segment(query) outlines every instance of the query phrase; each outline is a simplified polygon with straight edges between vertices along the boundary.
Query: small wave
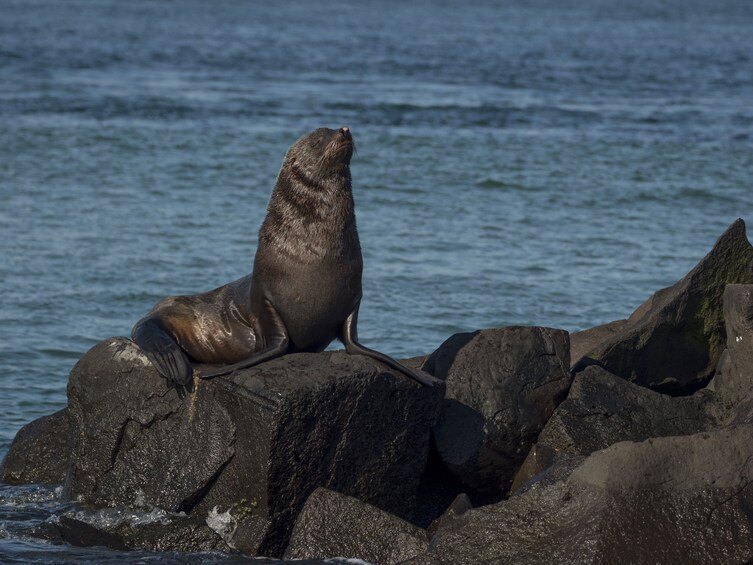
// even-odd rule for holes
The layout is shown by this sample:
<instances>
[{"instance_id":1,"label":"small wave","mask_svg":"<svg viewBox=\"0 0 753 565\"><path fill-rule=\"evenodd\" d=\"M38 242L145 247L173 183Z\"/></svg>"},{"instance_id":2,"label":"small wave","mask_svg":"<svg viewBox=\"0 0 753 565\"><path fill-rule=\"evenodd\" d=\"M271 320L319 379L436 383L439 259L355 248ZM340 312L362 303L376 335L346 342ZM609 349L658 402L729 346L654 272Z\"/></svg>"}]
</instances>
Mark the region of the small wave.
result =
<instances>
[{"instance_id":1,"label":"small wave","mask_svg":"<svg viewBox=\"0 0 753 565\"><path fill-rule=\"evenodd\" d=\"M40 353L59 359L76 359L76 360L80 357L81 353L79 350L67 350L55 348L43 348L36 350Z\"/></svg>"},{"instance_id":2,"label":"small wave","mask_svg":"<svg viewBox=\"0 0 753 565\"><path fill-rule=\"evenodd\" d=\"M679 196L683 198L687 198L703 200L712 200L719 196L714 194L711 190L699 187L690 187L686 186L681 188L679 192Z\"/></svg>"},{"instance_id":3,"label":"small wave","mask_svg":"<svg viewBox=\"0 0 753 565\"><path fill-rule=\"evenodd\" d=\"M488 177L476 182L476 186L486 189L506 189L524 192L539 192L543 189L539 187L532 186L518 183L510 182L495 178Z\"/></svg>"},{"instance_id":4,"label":"small wave","mask_svg":"<svg viewBox=\"0 0 753 565\"><path fill-rule=\"evenodd\" d=\"M668 196L658 191L642 190L637 192L628 194L624 194L617 198L616 202L620 205L634 205L637 203L662 203L668 201Z\"/></svg>"}]
</instances>

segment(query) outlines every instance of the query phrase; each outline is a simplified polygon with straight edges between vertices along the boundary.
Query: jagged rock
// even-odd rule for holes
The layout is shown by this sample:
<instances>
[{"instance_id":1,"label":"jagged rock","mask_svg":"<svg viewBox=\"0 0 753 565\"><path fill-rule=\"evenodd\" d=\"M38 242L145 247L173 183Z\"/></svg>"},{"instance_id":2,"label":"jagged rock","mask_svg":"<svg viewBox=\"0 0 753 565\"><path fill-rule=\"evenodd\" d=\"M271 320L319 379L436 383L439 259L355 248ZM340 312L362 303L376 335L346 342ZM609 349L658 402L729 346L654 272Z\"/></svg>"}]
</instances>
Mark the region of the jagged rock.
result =
<instances>
[{"instance_id":1,"label":"jagged rock","mask_svg":"<svg viewBox=\"0 0 753 565\"><path fill-rule=\"evenodd\" d=\"M510 327L451 336L427 361L424 369L446 381L447 390L441 413L434 430L435 445L444 464L464 483L472 489L501 498L507 492L515 471L557 405L564 397L570 384L568 334L563 330L535 327Z\"/></svg>"},{"instance_id":2,"label":"jagged rock","mask_svg":"<svg viewBox=\"0 0 753 565\"><path fill-rule=\"evenodd\" d=\"M67 410L63 409L51 415L34 420L20 429L16 436L0 466L0 481L9 484L52 483L60 484L65 480L69 458L69 451L67 446L68 432L68 419Z\"/></svg>"},{"instance_id":3,"label":"jagged rock","mask_svg":"<svg viewBox=\"0 0 753 565\"><path fill-rule=\"evenodd\" d=\"M559 405L539 436L537 445L554 450L586 455L621 441L639 441L654 437L693 434L709 428L712 422L706 410L711 396L704 391L688 397L671 397L631 383L614 375L599 367L591 366L576 375L566 399Z\"/></svg>"},{"instance_id":4,"label":"jagged rock","mask_svg":"<svg viewBox=\"0 0 753 565\"><path fill-rule=\"evenodd\" d=\"M587 455L621 441L641 441L649 438L679 435L689 435L713 428L718 422L715 396L710 390L701 390L691 396L673 397L631 383L612 374L597 366L590 366L576 375L567 397L557 408L540 434L536 444L531 450L516 474L511 491L515 491L551 465L564 453Z\"/></svg>"},{"instance_id":5,"label":"jagged rock","mask_svg":"<svg viewBox=\"0 0 753 565\"><path fill-rule=\"evenodd\" d=\"M630 316L623 329L597 346L574 367L576 371L590 364L597 364L614 374L638 384L671 394L686 394L701 388L712 375L724 348L725 336L722 301L725 285L736 283L753 283L753 248L746 238L744 222L739 218L724 232L708 255L678 283L657 292Z\"/></svg>"},{"instance_id":6,"label":"jagged rock","mask_svg":"<svg viewBox=\"0 0 753 565\"><path fill-rule=\"evenodd\" d=\"M384 565L396 563L409 559L425 551L427 544L426 532L399 518L353 498L320 487L310 495L296 522L285 557L289 559L338 557L355 558Z\"/></svg>"},{"instance_id":7,"label":"jagged rock","mask_svg":"<svg viewBox=\"0 0 753 565\"><path fill-rule=\"evenodd\" d=\"M186 552L211 551L231 551L220 536L201 519L189 516L171 515L164 512L128 512L121 510L108 508L90 512L83 511L62 515L50 523L62 540L76 546L102 546L123 550L177 551Z\"/></svg>"},{"instance_id":8,"label":"jagged rock","mask_svg":"<svg viewBox=\"0 0 753 565\"><path fill-rule=\"evenodd\" d=\"M591 455L564 480L542 484L504 502L468 511L449 526L438 531L425 554L407 562L416 565L498 563L525 564L658 563L665 565L694 563L725 564L749 562L753 554L753 426L742 426L686 436L653 439L640 443L623 442Z\"/></svg>"},{"instance_id":9,"label":"jagged rock","mask_svg":"<svg viewBox=\"0 0 753 565\"><path fill-rule=\"evenodd\" d=\"M70 437L73 451L66 495L97 505L151 505L200 517L228 512L238 526L226 541L248 553L277 556L284 550L294 522L308 495L320 486L329 486L407 518L414 511L416 488L428 453L430 429L435 420L443 389L423 387L370 359L343 353L293 354L226 377L194 381L193 390L184 400L160 377L133 343L116 337L98 344L74 366L69 382Z\"/></svg>"},{"instance_id":10,"label":"jagged rock","mask_svg":"<svg viewBox=\"0 0 753 565\"><path fill-rule=\"evenodd\" d=\"M714 378L708 388L716 394L719 418L736 423L752 423L753 393L753 285L727 285L724 294L724 313L726 326L727 348L722 355Z\"/></svg>"}]
</instances>

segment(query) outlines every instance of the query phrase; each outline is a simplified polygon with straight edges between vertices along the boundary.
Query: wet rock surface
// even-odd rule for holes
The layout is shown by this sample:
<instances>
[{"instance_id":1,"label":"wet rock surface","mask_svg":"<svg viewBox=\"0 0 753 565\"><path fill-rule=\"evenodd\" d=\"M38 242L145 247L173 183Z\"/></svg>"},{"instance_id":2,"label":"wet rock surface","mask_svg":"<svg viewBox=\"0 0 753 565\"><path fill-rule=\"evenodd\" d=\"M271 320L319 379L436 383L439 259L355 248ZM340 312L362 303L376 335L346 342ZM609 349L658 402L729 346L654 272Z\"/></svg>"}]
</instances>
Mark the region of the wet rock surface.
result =
<instances>
[{"instance_id":1,"label":"wet rock surface","mask_svg":"<svg viewBox=\"0 0 753 565\"><path fill-rule=\"evenodd\" d=\"M69 462L68 435L68 417L67 410L63 409L51 415L34 420L20 429L0 466L0 481L9 484L50 483L59 484L65 480Z\"/></svg>"},{"instance_id":2,"label":"wet rock surface","mask_svg":"<svg viewBox=\"0 0 753 565\"><path fill-rule=\"evenodd\" d=\"M426 550L428 542L426 532L410 523L351 497L321 488L311 494L297 519L288 547L284 555L286 559L323 558L335 556L360 559L371 563L388 564L398 563L414 557Z\"/></svg>"},{"instance_id":3,"label":"wet rock surface","mask_svg":"<svg viewBox=\"0 0 753 565\"><path fill-rule=\"evenodd\" d=\"M446 395L434 432L435 445L441 460L456 477L474 490L502 497L508 490L515 471L558 404L564 397L570 385L568 333L562 330L536 327L510 327L456 335L447 340L425 363L425 369L446 382Z\"/></svg>"},{"instance_id":4,"label":"wet rock surface","mask_svg":"<svg viewBox=\"0 0 753 565\"><path fill-rule=\"evenodd\" d=\"M621 441L639 441L653 437L691 434L707 429L712 421L708 413L711 396L704 391L689 397L671 397L631 383L595 365L576 375L566 400L559 405L539 436L537 445L554 450L586 455Z\"/></svg>"}]
</instances>

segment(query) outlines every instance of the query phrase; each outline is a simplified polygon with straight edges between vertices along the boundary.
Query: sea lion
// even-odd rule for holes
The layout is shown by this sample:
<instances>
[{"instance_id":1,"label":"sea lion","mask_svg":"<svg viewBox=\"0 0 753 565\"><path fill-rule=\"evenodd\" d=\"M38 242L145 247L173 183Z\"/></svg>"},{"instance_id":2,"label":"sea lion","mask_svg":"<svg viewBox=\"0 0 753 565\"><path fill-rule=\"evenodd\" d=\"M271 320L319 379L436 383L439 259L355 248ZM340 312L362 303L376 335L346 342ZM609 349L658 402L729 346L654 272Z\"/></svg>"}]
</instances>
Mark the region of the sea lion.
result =
<instances>
[{"instance_id":1,"label":"sea lion","mask_svg":"<svg viewBox=\"0 0 753 565\"><path fill-rule=\"evenodd\" d=\"M320 128L298 139L286 153L260 230L252 274L203 294L167 298L158 303L132 330L132 339L142 349L158 371L180 389L192 381L194 363L224 365L218 368L197 371L200 377L208 378L229 373L293 352L320 352L336 338L342 341L348 353L370 356L425 385L431 386L439 382L428 374L404 366L388 356L362 346L358 341L356 327L362 292L362 256L356 225L349 164L354 150L352 135L346 126L337 130Z\"/></svg>"}]
</instances>

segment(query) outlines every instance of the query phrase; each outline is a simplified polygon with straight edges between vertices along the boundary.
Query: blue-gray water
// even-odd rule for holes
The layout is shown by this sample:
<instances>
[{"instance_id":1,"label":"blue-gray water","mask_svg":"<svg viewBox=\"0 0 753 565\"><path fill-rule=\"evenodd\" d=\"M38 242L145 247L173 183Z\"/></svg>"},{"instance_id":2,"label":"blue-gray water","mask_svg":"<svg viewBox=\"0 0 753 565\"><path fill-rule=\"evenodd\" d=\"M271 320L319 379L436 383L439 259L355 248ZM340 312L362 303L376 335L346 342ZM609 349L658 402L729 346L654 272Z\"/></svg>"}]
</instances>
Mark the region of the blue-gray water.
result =
<instances>
[{"instance_id":1,"label":"blue-gray water","mask_svg":"<svg viewBox=\"0 0 753 565\"><path fill-rule=\"evenodd\" d=\"M250 272L258 228L285 149L300 135L318 126L350 126L359 148L352 165L359 228L365 257L364 296L359 329L364 343L399 357L429 352L454 332L512 324L537 324L577 330L625 316L654 291L679 279L709 250L718 235L738 216L753 221L753 4L747 1L541 0L532 2L200 1L0 1L0 399L0 457L21 425L64 406L67 373L90 346L109 335L123 335L161 297L210 289ZM5 488L0 499L0 562L147 562L156 556L45 545L18 535L25 522L47 519L60 502L30 503L19 490ZM183 556L181 563L212 561L215 557Z\"/></svg>"}]
</instances>

